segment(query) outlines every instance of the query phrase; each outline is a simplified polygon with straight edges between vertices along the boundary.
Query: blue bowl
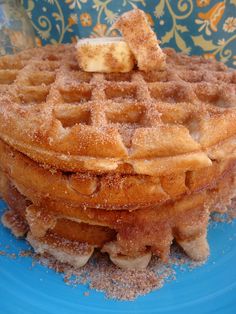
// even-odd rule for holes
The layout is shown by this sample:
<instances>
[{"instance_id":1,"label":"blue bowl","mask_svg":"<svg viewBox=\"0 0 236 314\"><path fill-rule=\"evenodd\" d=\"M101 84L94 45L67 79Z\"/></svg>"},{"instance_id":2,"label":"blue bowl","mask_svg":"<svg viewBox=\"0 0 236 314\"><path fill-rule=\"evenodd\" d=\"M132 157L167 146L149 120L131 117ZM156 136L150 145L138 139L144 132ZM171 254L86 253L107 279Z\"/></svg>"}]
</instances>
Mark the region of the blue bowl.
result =
<instances>
[{"instance_id":1,"label":"blue bowl","mask_svg":"<svg viewBox=\"0 0 236 314\"><path fill-rule=\"evenodd\" d=\"M90 291L89 296L84 296L84 292L89 290L87 285L74 288L65 284L61 275L45 267L38 265L31 267L32 261L30 257L18 257L14 259L0 255L0 314L76 314L102 314L106 313L123 314L148 314L152 313L183 314L187 313L196 314L232 314L236 313L236 269L235 265L236 255L236 220L232 223L212 223L209 229L208 238L211 249L211 255L206 264L192 270L187 269L184 271L177 267L176 272L176 280L166 283L162 289L154 291L133 301L119 301L107 299L102 292ZM25 241L17 239L11 234L9 230L0 225L0 251L6 251L6 246L9 254L16 253L29 248ZM4 203L0 201L0 216L3 211Z\"/></svg>"}]
</instances>

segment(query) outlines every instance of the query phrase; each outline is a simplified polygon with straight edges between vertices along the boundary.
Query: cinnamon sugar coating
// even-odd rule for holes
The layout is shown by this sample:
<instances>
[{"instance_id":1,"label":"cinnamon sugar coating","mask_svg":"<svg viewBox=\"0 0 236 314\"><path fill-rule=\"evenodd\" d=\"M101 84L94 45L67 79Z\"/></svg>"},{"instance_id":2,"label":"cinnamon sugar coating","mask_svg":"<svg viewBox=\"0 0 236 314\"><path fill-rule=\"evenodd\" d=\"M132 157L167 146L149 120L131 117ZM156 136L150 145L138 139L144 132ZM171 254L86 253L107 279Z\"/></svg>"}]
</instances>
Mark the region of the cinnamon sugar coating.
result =
<instances>
[{"instance_id":1,"label":"cinnamon sugar coating","mask_svg":"<svg viewBox=\"0 0 236 314\"><path fill-rule=\"evenodd\" d=\"M165 176L155 176L124 174L113 173L96 175L92 173L65 173L57 169L46 168L37 164L21 153L10 147L0 140L0 169L10 176L12 181L22 193L31 199L35 204L42 200L63 201L74 206L82 208L86 207L110 210L132 210L164 204L190 194L207 188L215 184L220 177L226 172L233 167L235 162L231 159L219 162L214 161L211 166L202 169L174 174Z\"/></svg>"},{"instance_id":2,"label":"cinnamon sugar coating","mask_svg":"<svg viewBox=\"0 0 236 314\"><path fill-rule=\"evenodd\" d=\"M127 12L120 16L113 26L113 28L119 29L134 55L137 61L138 68L141 70L146 72L151 71L164 69L166 65L166 56L160 47L156 35L149 25L147 18L144 12L138 9L136 9Z\"/></svg>"},{"instance_id":3,"label":"cinnamon sugar coating","mask_svg":"<svg viewBox=\"0 0 236 314\"><path fill-rule=\"evenodd\" d=\"M80 243L86 243L92 247L97 247L108 253L113 257L120 256L127 256L127 260L140 256L149 252L167 261L171 244L174 239L179 243L190 257L196 260L204 260L208 254L208 246L206 237L209 213L216 211L230 204L230 200L235 196L235 167L229 169L210 187L177 200L161 206L140 209L131 212L123 210L111 211L100 209L75 207L60 201L41 200L41 203L26 206L20 220L26 224L37 241L55 246L53 239L57 238L57 251L67 252L60 245L60 241L67 241L67 248ZM12 216L15 212L15 218L19 217L17 204L26 198L13 187L8 178L1 193L11 209ZM5 213L3 221L8 227L12 228L8 212Z\"/></svg>"},{"instance_id":4,"label":"cinnamon sugar coating","mask_svg":"<svg viewBox=\"0 0 236 314\"><path fill-rule=\"evenodd\" d=\"M236 126L236 73L220 63L178 54L169 48L165 50L166 68L148 72L136 70L126 73L86 73L77 66L75 48L71 45L60 45L29 50L14 56L0 57L0 172L0 187L2 196L10 207L3 217L3 223L18 236L26 236L38 252L51 254L59 260L80 266L87 262L95 248L108 253L112 261L127 268L137 267L144 268L153 254L166 262L172 242L176 240L189 256L196 260L203 260L208 256L207 229L210 211L225 210L235 194Z\"/></svg>"},{"instance_id":5,"label":"cinnamon sugar coating","mask_svg":"<svg viewBox=\"0 0 236 314\"><path fill-rule=\"evenodd\" d=\"M92 171L96 173L107 172L135 173L156 176L199 169L211 165L211 160L221 160L235 154L236 118L235 100L236 86L235 73L220 63L204 60L199 57L189 57L169 49L165 50L167 66L165 70L145 73L137 70L128 73L108 74L99 74L85 73L78 68L74 47L70 45L50 46L26 51L14 56L7 56L0 58L1 95L0 106L0 137L9 144L38 162L45 163L65 171Z\"/></svg>"}]
</instances>

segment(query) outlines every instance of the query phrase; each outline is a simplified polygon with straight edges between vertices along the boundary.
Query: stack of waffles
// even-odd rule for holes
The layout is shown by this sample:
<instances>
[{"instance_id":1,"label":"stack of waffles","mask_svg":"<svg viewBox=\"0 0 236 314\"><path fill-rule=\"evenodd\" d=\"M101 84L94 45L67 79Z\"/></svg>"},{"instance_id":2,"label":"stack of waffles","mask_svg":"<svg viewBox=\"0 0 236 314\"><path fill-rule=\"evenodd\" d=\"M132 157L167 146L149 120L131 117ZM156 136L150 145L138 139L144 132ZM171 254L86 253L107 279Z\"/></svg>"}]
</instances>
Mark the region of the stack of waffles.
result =
<instances>
[{"instance_id":1,"label":"stack of waffles","mask_svg":"<svg viewBox=\"0 0 236 314\"><path fill-rule=\"evenodd\" d=\"M196 57L190 57L166 48L166 69L145 72L135 69L127 73L86 73L77 65L75 48L69 44L28 50L13 56L0 57L0 193L9 206L2 218L3 224L11 229L16 236L25 237L38 253L52 255L58 260L79 267L86 263L95 249L108 254L112 262L123 268L145 268L154 254L167 261L171 244L176 241L190 257L196 260L203 260L208 256L207 229L210 212L225 211L235 193L236 179L236 73L220 63Z\"/></svg>"}]
</instances>

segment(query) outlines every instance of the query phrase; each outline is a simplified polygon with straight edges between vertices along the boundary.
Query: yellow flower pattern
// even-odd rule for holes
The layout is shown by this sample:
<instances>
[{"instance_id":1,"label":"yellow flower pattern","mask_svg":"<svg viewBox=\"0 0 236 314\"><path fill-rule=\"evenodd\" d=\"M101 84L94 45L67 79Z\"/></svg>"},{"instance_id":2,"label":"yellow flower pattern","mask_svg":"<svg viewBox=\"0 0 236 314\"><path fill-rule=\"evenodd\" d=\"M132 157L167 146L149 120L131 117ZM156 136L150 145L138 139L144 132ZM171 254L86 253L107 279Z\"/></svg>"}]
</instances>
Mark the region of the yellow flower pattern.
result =
<instances>
[{"instance_id":1,"label":"yellow flower pattern","mask_svg":"<svg viewBox=\"0 0 236 314\"><path fill-rule=\"evenodd\" d=\"M209 59L214 60L215 59L215 55L211 53L205 53L204 55L203 53L203 57L206 59Z\"/></svg>"},{"instance_id":2,"label":"yellow flower pattern","mask_svg":"<svg viewBox=\"0 0 236 314\"><path fill-rule=\"evenodd\" d=\"M227 18L223 26L223 30L230 33L234 32L236 29L236 18L232 17L228 17L230 18Z\"/></svg>"},{"instance_id":3,"label":"yellow flower pattern","mask_svg":"<svg viewBox=\"0 0 236 314\"><path fill-rule=\"evenodd\" d=\"M92 35L95 35L92 37L101 37L109 35L107 33L107 26L106 24L102 24L98 23L98 25L97 23L93 29Z\"/></svg>"},{"instance_id":4,"label":"yellow flower pattern","mask_svg":"<svg viewBox=\"0 0 236 314\"><path fill-rule=\"evenodd\" d=\"M48 43L75 42L82 37L118 36L120 32L111 29L111 26L120 14L133 8L137 7L145 11L149 22L151 26L157 33L158 37L161 41L163 46L172 47L179 51L189 54L200 54L207 58L220 60L232 66L236 66L236 16L232 13L236 11L236 0L183 0L179 1L167 0L155 0L151 1L145 0L67 0L63 1L57 0L46 0L42 1L30 0L21 0L31 20L36 33L36 44L40 46Z\"/></svg>"},{"instance_id":5,"label":"yellow flower pattern","mask_svg":"<svg viewBox=\"0 0 236 314\"><path fill-rule=\"evenodd\" d=\"M93 32L91 33L91 37L95 37L112 36L118 36L118 32L115 30L108 29L107 25L106 24L102 24L98 23L98 25L97 23L93 29Z\"/></svg>"},{"instance_id":6,"label":"yellow flower pattern","mask_svg":"<svg viewBox=\"0 0 236 314\"><path fill-rule=\"evenodd\" d=\"M82 4L87 2L87 0L66 0L65 2L69 4L69 8L71 9L75 9L77 6L80 10L82 6Z\"/></svg>"},{"instance_id":7,"label":"yellow flower pattern","mask_svg":"<svg viewBox=\"0 0 236 314\"><path fill-rule=\"evenodd\" d=\"M198 7L204 7L209 5L210 4L210 0L197 0L196 3Z\"/></svg>"},{"instance_id":8,"label":"yellow flower pattern","mask_svg":"<svg viewBox=\"0 0 236 314\"><path fill-rule=\"evenodd\" d=\"M198 15L201 20L205 21L212 31L217 32L217 26L221 19L223 15L225 8L225 6L224 2L219 2L221 3L218 3L209 10L208 12L204 13L200 12ZM210 32L209 35L211 34Z\"/></svg>"},{"instance_id":9,"label":"yellow flower pattern","mask_svg":"<svg viewBox=\"0 0 236 314\"><path fill-rule=\"evenodd\" d=\"M80 16L80 21L82 26L85 27L90 27L92 24L92 18L90 14L86 13L82 13Z\"/></svg>"},{"instance_id":10,"label":"yellow flower pattern","mask_svg":"<svg viewBox=\"0 0 236 314\"><path fill-rule=\"evenodd\" d=\"M69 26L76 25L78 22L78 18L76 14L71 14L68 19L68 24Z\"/></svg>"}]
</instances>

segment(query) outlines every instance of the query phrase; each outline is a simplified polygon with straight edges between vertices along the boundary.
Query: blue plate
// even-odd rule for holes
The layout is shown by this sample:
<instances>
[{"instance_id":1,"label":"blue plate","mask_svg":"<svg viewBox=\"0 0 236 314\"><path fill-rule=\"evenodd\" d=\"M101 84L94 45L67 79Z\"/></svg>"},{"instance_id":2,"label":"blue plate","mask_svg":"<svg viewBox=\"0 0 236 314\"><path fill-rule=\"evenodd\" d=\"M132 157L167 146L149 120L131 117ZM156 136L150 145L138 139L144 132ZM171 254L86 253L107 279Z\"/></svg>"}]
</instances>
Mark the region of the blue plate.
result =
<instances>
[{"instance_id":1,"label":"blue plate","mask_svg":"<svg viewBox=\"0 0 236 314\"><path fill-rule=\"evenodd\" d=\"M86 285L75 288L65 285L60 274L39 265L31 269L32 258L20 257L14 259L4 256L0 256L0 314L62 314L123 313L169 313L180 314L188 313L192 314L205 313L218 313L231 314L236 313L236 220L232 223L211 223L209 230L209 241L211 249L211 255L207 263L190 271L182 271L177 269L177 280L166 283L164 287L145 296L140 297L134 301L118 301L106 299L103 293L91 291L87 298L82 294L89 289ZM8 230L0 225L0 250L6 250L6 246L9 245L8 253L16 253L28 247L25 241L15 239ZM0 215L4 208L4 203L0 201Z\"/></svg>"}]
</instances>

